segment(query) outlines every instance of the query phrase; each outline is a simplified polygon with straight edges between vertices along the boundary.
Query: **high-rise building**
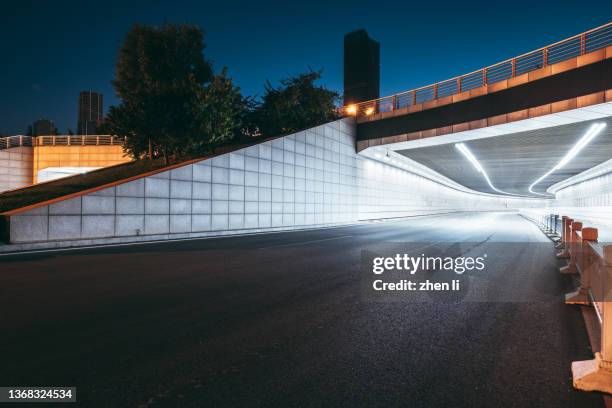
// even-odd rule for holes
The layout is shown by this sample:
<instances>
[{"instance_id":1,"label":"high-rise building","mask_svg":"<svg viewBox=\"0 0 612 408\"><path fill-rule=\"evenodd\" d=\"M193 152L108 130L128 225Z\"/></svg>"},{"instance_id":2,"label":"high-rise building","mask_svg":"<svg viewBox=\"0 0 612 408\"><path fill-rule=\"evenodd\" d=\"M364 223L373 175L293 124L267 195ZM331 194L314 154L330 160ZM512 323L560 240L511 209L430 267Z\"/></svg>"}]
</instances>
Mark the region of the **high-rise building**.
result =
<instances>
[{"instance_id":1,"label":"high-rise building","mask_svg":"<svg viewBox=\"0 0 612 408\"><path fill-rule=\"evenodd\" d=\"M32 126L32 136L40 136L55 135L57 134L57 130L52 120L42 118L35 121Z\"/></svg>"},{"instance_id":2,"label":"high-rise building","mask_svg":"<svg viewBox=\"0 0 612 408\"><path fill-rule=\"evenodd\" d=\"M99 93L90 91L82 91L79 95L77 134L82 135L93 135L97 134L98 128L103 120L103 95Z\"/></svg>"},{"instance_id":3,"label":"high-rise building","mask_svg":"<svg viewBox=\"0 0 612 408\"><path fill-rule=\"evenodd\" d=\"M380 92L380 43L370 38L365 29L360 29L344 35L344 105L366 101L379 98Z\"/></svg>"}]
</instances>

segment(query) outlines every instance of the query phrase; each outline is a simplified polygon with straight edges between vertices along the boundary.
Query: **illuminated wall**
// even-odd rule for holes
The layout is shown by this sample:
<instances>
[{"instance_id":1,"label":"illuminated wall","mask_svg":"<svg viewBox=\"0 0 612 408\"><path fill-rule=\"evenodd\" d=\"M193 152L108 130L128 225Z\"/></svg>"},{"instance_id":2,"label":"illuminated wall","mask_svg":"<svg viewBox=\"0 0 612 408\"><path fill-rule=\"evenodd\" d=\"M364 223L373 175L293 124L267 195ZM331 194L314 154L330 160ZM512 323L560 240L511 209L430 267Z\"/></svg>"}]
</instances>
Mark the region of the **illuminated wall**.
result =
<instances>
[{"instance_id":1,"label":"illuminated wall","mask_svg":"<svg viewBox=\"0 0 612 408\"><path fill-rule=\"evenodd\" d=\"M612 159L602 164L570 178L554 186L556 199L550 202L549 211L566 215L583 222L584 226L596 227L600 229L600 237L605 240L612 241Z\"/></svg>"},{"instance_id":2,"label":"illuminated wall","mask_svg":"<svg viewBox=\"0 0 612 408\"><path fill-rule=\"evenodd\" d=\"M23 146L21 147L16 147L0 150L0 191L10 190L28 186L32 183L33 171L32 163L33 161L32 147Z\"/></svg>"},{"instance_id":3,"label":"illuminated wall","mask_svg":"<svg viewBox=\"0 0 612 408\"><path fill-rule=\"evenodd\" d=\"M131 161L129 157L124 156L122 146L118 145L108 146L109 145L73 146L59 146L38 146L34 147L33 172L33 183L38 182L37 177L39 171L47 168L70 167L87 167L100 168Z\"/></svg>"},{"instance_id":4,"label":"illuminated wall","mask_svg":"<svg viewBox=\"0 0 612 408\"><path fill-rule=\"evenodd\" d=\"M507 209L526 204L519 200L472 194L445 186L410 172L375 161L355 152L355 127L352 119L344 119L195 163L107 188L85 195L56 203L10 217L11 242L25 242L103 238L110 242L235 234L348 224L364 220L462 211Z\"/></svg>"}]
</instances>

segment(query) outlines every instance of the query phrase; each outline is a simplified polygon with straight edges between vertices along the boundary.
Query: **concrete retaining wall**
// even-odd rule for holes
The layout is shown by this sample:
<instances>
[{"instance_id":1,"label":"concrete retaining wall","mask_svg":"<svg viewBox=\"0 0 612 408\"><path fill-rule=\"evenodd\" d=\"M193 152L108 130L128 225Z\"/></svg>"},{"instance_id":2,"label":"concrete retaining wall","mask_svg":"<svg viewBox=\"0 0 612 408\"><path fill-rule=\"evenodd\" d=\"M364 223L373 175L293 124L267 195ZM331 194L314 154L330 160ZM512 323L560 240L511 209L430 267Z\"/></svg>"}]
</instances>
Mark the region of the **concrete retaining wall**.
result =
<instances>
[{"instance_id":1,"label":"concrete retaining wall","mask_svg":"<svg viewBox=\"0 0 612 408\"><path fill-rule=\"evenodd\" d=\"M33 178L33 147L21 146L0 150L0 192L28 186L32 184Z\"/></svg>"},{"instance_id":2,"label":"concrete retaining wall","mask_svg":"<svg viewBox=\"0 0 612 408\"><path fill-rule=\"evenodd\" d=\"M562 215L566 215L583 222L584 226L597 227L600 233L600 241L612 242L612 159L594 168L575 176L567 181L575 180L574 183L555 192L556 199L550 203L549 212L554 212Z\"/></svg>"},{"instance_id":3,"label":"concrete retaining wall","mask_svg":"<svg viewBox=\"0 0 612 408\"><path fill-rule=\"evenodd\" d=\"M385 218L466 210L508 208L509 200L466 193L432 182L417 175L355 154L355 126L351 119L345 119L205 160L19 214L10 217L10 240L13 244L43 241L132 237L139 241L143 236L186 237L280 230L347 224L366 219Z\"/></svg>"}]
</instances>

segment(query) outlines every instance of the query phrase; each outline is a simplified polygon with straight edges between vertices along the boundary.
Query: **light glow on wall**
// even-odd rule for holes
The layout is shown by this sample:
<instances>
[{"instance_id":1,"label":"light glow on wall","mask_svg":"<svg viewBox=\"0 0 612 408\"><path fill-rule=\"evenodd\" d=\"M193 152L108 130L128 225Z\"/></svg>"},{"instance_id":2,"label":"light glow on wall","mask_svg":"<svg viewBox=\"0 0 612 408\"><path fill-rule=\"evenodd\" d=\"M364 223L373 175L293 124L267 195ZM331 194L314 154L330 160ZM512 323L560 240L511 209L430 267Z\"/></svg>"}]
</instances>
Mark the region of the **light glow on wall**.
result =
<instances>
[{"instance_id":1,"label":"light glow on wall","mask_svg":"<svg viewBox=\"0 0 612 408\"><path fill-rule=\"evenodd\" d=\"M604 121L599 123L594 123L583 136L570 150L554 167L533 182L529 187L529 192L535 194L544 196L544 194L533 191L533 187L534 187L543 180L555 171L561 169L568 163L591 141L608 125Z\"/></svg>"},{"instance_id":2,"label":"light glow on wall","mask_svg":"<svg viewBox=\"0 0 612 408\"><path fill-rule=\"evenodd\" d=\"M38 182L44 182L75 175L79 174L83 174L91 171L99 169L101 167L50 167L38 171L37 178Z\"/></svg>"}]
</instances>

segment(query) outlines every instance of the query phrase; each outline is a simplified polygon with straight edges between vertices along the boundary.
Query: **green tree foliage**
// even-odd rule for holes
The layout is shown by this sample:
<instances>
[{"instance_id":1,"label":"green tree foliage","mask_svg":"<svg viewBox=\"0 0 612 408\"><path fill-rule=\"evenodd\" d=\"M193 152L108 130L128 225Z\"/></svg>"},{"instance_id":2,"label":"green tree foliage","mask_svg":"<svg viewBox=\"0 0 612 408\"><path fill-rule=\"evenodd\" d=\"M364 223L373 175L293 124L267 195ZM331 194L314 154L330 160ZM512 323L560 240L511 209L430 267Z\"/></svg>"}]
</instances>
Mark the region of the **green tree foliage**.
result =
<instances>
[{"instance_id":1,"label":"green tree foliage","mask_svg":"<svg viewBox=\"0 0 612 408\"><path fill-rule=\"evenodd\" d=\"M137 160L145 157L162 158L167 162L204 154L224 144L235 143L256 135L273 136L292 132L336 119L337 115L335 105L339 94L314 84L321 76L320 72L311 72L281 81L281 87L275 88L267 82L264 96L258 105L252 99L243 97L225 70L214 76L211 65L204 57L203 31L192 25L166 25L160 28L145 26L133 26L120 48L113 85L121 101L120 105L111 107L102 128L107 133L126 138L125 151Z\"/></svg>"},{"instance_id":2,"label":"green tree foliage","mask_svg":"<svg viewBox=\"0 0 612 408\"><path fill-rule=\"evenodd\" d=\"M268 81L265 86L265 92L261 102L254 112L254 122L263 136L274 136L293 132L334 120L338 118L335 104L339 97L338 93L327 89L322 86L316 86L315 82L321 78L321 72L312 71L281 81L281 87L275 88Z\"/></svg>"},{"instance_id":3,"label":"green tree foliage","mask_svg":"<svg viewBox=\"0 0 612 408\"><path fill-rule=\"evenodd\" d=\"M197 27L189 25L166 25L160 28L144 26L136 26L127 34L119 53L113 85L122 102L118 105L110 108L106 121L106 125L109 131L116 136L127 137L125 151L135 158L143 158L151 149L153 157L162 157L167 161L188 155L191 142L199 131L198 119L200 114L198 107L203 87L212 79L212 66L203 56L204 44L202 31Z\"/></svg>"},{"instance_id":4,"label":"green tree foliage","mask_svg":"<svg viewBox=\"0 0 612 408\"><path fill-rule=\"evenodd\" d=\"M192 147L193 152L202 153L212 150L216 147L238 141L249 132L248 120L253 104L251 100L242 96L239 88L234 86L231 79L227 75L227 69L224 68L221 74L214 76L210 84L200 92L200 97L197 105L198 109L198 122L197 136Z\"/></svg>"}]
</instances>

